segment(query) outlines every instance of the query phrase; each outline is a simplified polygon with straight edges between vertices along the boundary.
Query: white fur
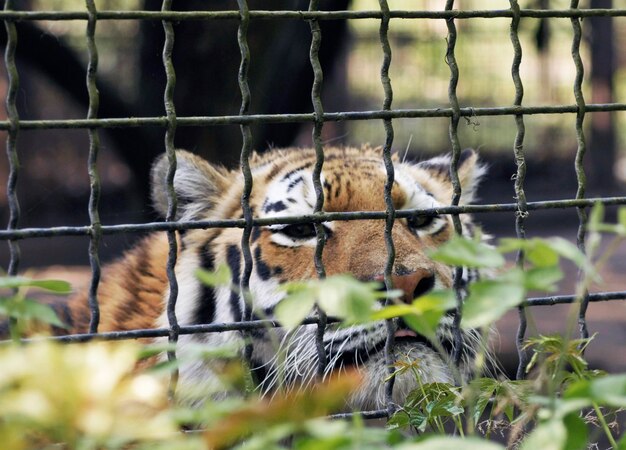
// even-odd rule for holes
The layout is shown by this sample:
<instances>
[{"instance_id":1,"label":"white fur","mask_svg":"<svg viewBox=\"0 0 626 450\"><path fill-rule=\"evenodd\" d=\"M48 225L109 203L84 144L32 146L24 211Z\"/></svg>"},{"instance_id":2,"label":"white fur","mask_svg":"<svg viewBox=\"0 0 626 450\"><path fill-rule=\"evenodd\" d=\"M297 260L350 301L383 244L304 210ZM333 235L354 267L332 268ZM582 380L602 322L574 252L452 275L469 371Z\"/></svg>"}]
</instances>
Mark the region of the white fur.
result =
<instances>
[{"instance_id":1,"label":"white fur","mask_svg":"<svg viewBox=\"0 0 626 450\"><path fill-rule=\"evenodd\" d=\"M383 321L371 324L341 328L329 327L324 336L323 344L329 356L324 373L324 378L333 371L345 369L340 366L333 369L345 352L356 351L369 357L361 369L364 375L364 382L350 399L347 409L376 409L385 407L385 381L389 375L383 351L373 351L385 343L388 329ZM266 393L272 392L282 383L288 390L306 386L317 380L318 358L316 343L317 326L307 324L288 334L284 329L269 330L278 347L269 338L253 342L253 359L262 362L267 373L262 389ZM200 343L213 347L236 343L243 344L242 333L232 332L180 335L176 352L182 361L180 368L180 384L184 393L202 385L210 395L219 397L224 388L210 366L205 362L191 359L192 345ZM265 195L269 203L283 201L287 208L280 211L268 211L260 216L273 217L312 214L316 199L310 169L303 169L284 179L278 179L268 185ZM419 343L411 344L401 343L395 346L393 356L396 360L405 358L414 361L420 382L454 382L454 370L432 347ZM200 264L197 252L183 252L177 266L176 272L180 288L176 308L179 325L192 325L195 308L200 300L201 286L193 273ZM407 200L401 209L428 209L443 206L419 186L405 168L407 164L397 164L395 178L398 184L405 192ZM284 295L275 279L264 281L253 270L250 280L250 287L254 303L254 312L274 308ZM215 292L215 323L234 322L230 306L231 290L227 287L216 287ZM393 401L401 405L410 391L418 387L418 381L413 373L408 372L395 377ZM270 225L272 241L283 246L316 246L316 239L293 239L277 231L286 225ZM184 166L185 170L176 178L177 188L188 192L204 185L196 175L189 172L190 166ZM476 180L483 175L484 169L478 165L475 173L468 182L462 202L473 199ZM196 217L208 206L202 201L186 205L182 213L182 219ZM447 218L436 218L430 226L417 232L423 235L436 232L446 224ZM451 337L452 317L444 317L439 332L440 337ZM434 158L431 163L449 164L450 156ZM160 326L168 327L167 316L164 312L160 319ZM197 397L190 393L183 401L197 402ZM435 288L445 288L438 278L435 282ZM477 344L472 336L466 336L472 346ZM465 354L465 364L471 359L471 355ZM333 223L323 223L327 227L333 230ZM256 172L261 172L269 166L264 166ZM238 299L243 311L243 299ZM163 297L166 303L169 292ZM296 201L288 203L287 197ZM301 176L303 181L294 183Z\"/></svg>"}]
</instances>

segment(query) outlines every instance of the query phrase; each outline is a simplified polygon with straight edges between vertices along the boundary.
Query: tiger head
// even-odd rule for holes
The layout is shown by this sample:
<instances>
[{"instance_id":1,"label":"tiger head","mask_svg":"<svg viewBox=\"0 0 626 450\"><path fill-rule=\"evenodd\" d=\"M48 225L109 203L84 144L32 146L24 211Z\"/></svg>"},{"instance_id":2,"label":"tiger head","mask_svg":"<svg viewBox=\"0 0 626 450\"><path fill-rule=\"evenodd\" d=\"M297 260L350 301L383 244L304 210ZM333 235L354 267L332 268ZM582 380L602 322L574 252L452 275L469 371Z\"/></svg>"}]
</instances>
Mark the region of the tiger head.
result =
<instances>
[{"instance_id":1,"label":"tiger head","mask_svg":"<svg viewBox=\"0 0 626 450\"><path fill-rule=\"evenodd\" d=\"M176 310L180 325L242 321L245 302L238 293L225 286L213 288L202 285L194 275L198 267L211 270L224 263L231 269L233 285L239 285L244 268L241 244L243 231L239 228L213 228L205 230L190 230L181 235L176 270L179 288ZM254 318L270 317L285 294L279 287L286 282L316 278L318 274L314 261L317 240L314 224L272 224L253 228L249 241L253 266L249 282ZM267 218L313 214L316 203L316 193L312 177L316 162L315 150L294 148L253 155L250 161L253 183L249 202L254 218ZM396 218L391 233L395 250L395 259L391 273L394 288L402 291L402 300L408 302L432 289L452 287L454 273L450 267L429 258L429 252L448 240L455 232L450 215ZM327 212L385 211L384 192L387 174L380 149L364 148L324 148L325 158L320 178L324 197L323 210ZM241 199L244 183L242 173L216 167L186 151L178 151L174 183L178 204L177 220L214 220L243 218ZM362 409L381 408L384 404L384 381L388 374L383 351L388 332L385 321L346 328L328 326L323 339L327 375L348 366L358 366L365 380L352 398L349 406ZM324 221L326 240L321 259L326 275L347 274L364 281L382 281L388 256L385 235L385 220ZM316 325L306 325L291 333L276 328L273 340L266 329L253 331L252 365L262 392L272 391L280 381L297 387L310 382L317 376ZM438 208L449 204L453 191L449 173L451 157L443 156L417 163L393 159L394 181L391 191L391 199L396 210ZM417 360L421 382L453 382L450 364L426 340L396 321L394 357ZM466 150L460 156L458 174L462 189L461 205L473 201L477 184L485 171L473 150ZM158 211L165 216L168 210L166 177L168 166L164 156L153 167L153 201ZM217 345L242 339L239 331L181 336L181 352L190 341ZM194 383L212 378L210 368L201 362L188 362L181 367L181 379ZM399 403L416 385L415 374L407 374L396 377L393 399ZM453 350L452 316L446 316L442 322L439 336L445 348ZM472 356L474 336L464 338L463 364L467 365ZM464 233L472 233L471 218L461 215ZM286 354L278 363L276 340Z\"/></svg>"}]
</instances>

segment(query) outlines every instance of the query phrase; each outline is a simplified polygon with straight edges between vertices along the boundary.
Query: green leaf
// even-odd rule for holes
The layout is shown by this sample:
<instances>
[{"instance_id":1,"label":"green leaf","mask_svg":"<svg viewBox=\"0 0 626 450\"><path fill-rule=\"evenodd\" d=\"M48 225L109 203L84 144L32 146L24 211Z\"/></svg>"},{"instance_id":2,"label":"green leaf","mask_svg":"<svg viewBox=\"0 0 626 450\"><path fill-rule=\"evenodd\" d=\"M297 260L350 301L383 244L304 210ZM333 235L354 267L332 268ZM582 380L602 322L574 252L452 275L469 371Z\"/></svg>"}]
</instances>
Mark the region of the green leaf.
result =
<instances>
[{"instance_id":1,"label":"green leaf","mask_svg":"<svg viewBox=\"0 0 626 450\"><path fill-rule=\"evenodd\" d=\"M587 426L580 416L579 418L578 412L567 415L562 419L567 431L566 444L565 442L564 450L581 450L587 448L588 431Z\"/></svg>"},{"instance_id":2,"label":"green leaf","mask_svg":"<svg viewBox=\"0 0 626 450\"><path fill-rule=\"evenodd\" d=\"M196 277L204 284L208 286L214 287L223 286L228 286L232 283L232 278L230 270L228 266L224 264L222 264L217 267L215 271L209 271L202 269L197 269L195 272Z\"/></svg>"},{"instance_id":3,"label":"green leaf","mask_svg":"<svg viewBox=\"0 0 626 450\"><path fill-rule=\"evenodd\" d=\"M410 304L392 304L372 313L371 320L380 320L403 316L411 314L418 315L431 311L440 311L444 312L456 307L456 299L454 291L450 289L444 290L435 290L417 298Z\"/></svg>"},{"instance_id":4,"label":"green leaf","mask_svg":"<svg viewBox=\"0 0 626 450\"><path fill-rule=\"evenodd\" d=\"M11 289L23 287L35 287L59 294L67 294L71 292L71 286L68 282L60 280L35 280L23 277L14 276L16 277L0 277L0 288Z\"/></svg>"},{"instance_id":5,"label":"green leaf","mask_svg":"<svg viewBox=\"0 0 626 450\"><path fill-rule=\"evenodd\" d=\"M410 424L410 415L406 412L402 410L398 410L386 423L386 428L390 430L397 429L403 429L407 428Z\"/></svg>"},{"instance_id":6,"label":"green leaf","mask_svg":"<svg viewBox=\"0 0 626 450\"><path fill-rule=\"evenodd\" d=\"M624 434L618 443L618 449L616 450L626 450L626 434Z\"/></svg>"},{"instance_id":7,"label":"green leaf","mask_svg":"<svg viewBox=\"0 0 626 450\"><path fill-rule=\"evenodd\" d=\"M537 267L549 267L557 265L559 260L559 255L546 241L539 239L534 239L529 242L529 246L525 253L527 260Z\"/></svg>"},{"instance_id":8,"label":"green leaf","mask_svg":"<svg viewBox=\"0 0 626 450\"><path fill-rule=\"evenodd\" d=\"M404 316L403 319L412 330L432 341L436 339L436 333L438 325L444 313L441 311L429 311L419 315L410 314Z\"/></svg>"},{"instance_id":9,"label":"green leaf","mask_svg":"<svg viewBox=\"0 0 626 450\"><path fill-rule=\"evenodd\" d=\"M363 283L347 275L336 275L327 278L319 283L319 288L318 305L328 314L335 317L339 317L349 322L363 322L369 320L372 309L377 299L385 297L386 293L378 291L379 283Z\"/></svg>"},{"instance_id":10,"label":"green leaf","mask_svg":"<svg viewBox=\"0 0 626 450\"><path fill-rule=\"evenodd\" d=\"M547 267L537 267L524 271L524 287L528 290L539 290L548 292L552 292L556 291L558 287L557 284L563 277L563 273L558 266L551 266Z\"/></svg>"},{"instance_id":11,"label":"green leaf","mask_svg":"<svg viewBox=\"0 0 626 450\"><path fill-rule=\"evenodd\" d=\"M12 298L0 298L0 315L5 315L10 317L27 321L36 321L48 324L62 328L68 328L68 326L61 321L52 307L34 300L26 298L16 301Z\"/></svg>"},{"instance_id":12,"label":"green leaf","mask_svg":"<svg viewBox=\"0 0 626 450\"><path fill-rule=\"evenodd\" d=\"M574 262L578 267L583 268L587 267L589 264L587 259L585 255L577 246L566 240L562 238L558 237L548 239L547 241L551 248L555 251L561 256Z\"/></svg>"},{"instance_id":13,"label":"green leaf","mask_svg":"<svg viewBox=\"0 0 626 450\"><path fill-rule=\"evenodd\" d=\"M437 327L444 313L452 308L456 307L456 298L453 290L439 290L432 291L414 300L411 305L403 304L396 304L390 305L372 313L371 320L379 320L388 319L394 317L403 317L408 326L419 334L426 337L431 340L435 339Z\"/></svg>"},{"instance_id":14,"label":"green leaf","mask_svg":"<svg viewBox=\"0 0 626 450\"><path fill-rule=\"evenodd\" d=\"M470 389L477 393L474 406L473 407L473 419L475 424L479 423L481 417L486 407L489 403L497 387L498 381L491 378L479 378L471 381L470 384Z\"/></svg>"},{"instance_id":15,"label":"green leaf","mask_svg":"<svg viewBox=\"0 0 626 450\"><path fill-rule=\"evenodd\" d=\"M444 417L460 415L464 412L464 408L456 404L456 396L452 394L439 399L433 401L428 403L426 407L426 410L431 418L440 417Z\"/></svg>"},{"instance_id":16,"label":"green leaf","mask_svg":"<svg viewBox=\"0 0 626 450\"><path fill-rule=\"evenodd\" d=\"M413 301L412 306L416 312L423 311L441 311L445 312L457 306L455 291L451 289L446 289L444 290L435 290L417 298Z\"/></svg>"},{"instance_id":17,"label":"green leaf","mask_svg":"<svg viewBox=\"0 0 626 450\"><path fill-rule=\"evenodd\" d=\"M315 292L312 290L298 290L288 295L275 307L274 314L277 320L285 327L289 329L292 329L301 324L304 318L308 316L312 310L315 303Z\"/></svg>"},{"instance_id":18,"label":"green leaf","mask_svg":"<svg viewBox=\"0 0 626 450\"><path fill-rule=\"evenodd\" d=\"M558 255L548 244L545 240L537 238L529 239L506 238L499 240L498 250L502 253L508 253L514 251L523 251L526 259L534 265L538 267L546 267L558 264Z\"/></svg>"},{"instance_id":19,"label":"green leaf","mask_svg":"<svg viewBox=\"0 0 626 450\"><path fill-rule=\"evenodd\" d=\"M590 399L604 406L626 407L626 374L618 374L599 377L591 380L582 380L568 387L565 393L565 398L570 399L581 398Z\"/></svg>"},{"instance_id":20,"label":"green leaf","mask_svg":"<svg viewBox=\"0 0 626 450\"><path fill-rule=\"evenodd\" d=\"M21 303L23 306L24 318L26 319L35 320L56 326L62 328L68 328L59 318L53 308L48 305L40 303L37 300L25 299Z\"/></svg>"},{"instance_id":21,"label":"green leaf","mask_svg":"<svg viewBox=\"0 0 626 450\"><path fill-rule=\"evenodd\" d=\"M418 432L423 433L425 432L428 425L428 419L427 415L422 413L419 411L413 411L410 415L410 425L415 428Z\"/></svg>"},{"instance_id":22,"label":"green leaf","mask_svg":"<svg viewBox=\"0 0 626 450\"><path fill-rule=\"evenodd\" d=\"M501 254L495 249L485 244L455 235L453 238L429 254L430 257L435 260L451 266L460 266L472 268L493 268L502 267L505 261Z\"/></svg>"},{"instance_id":23,"label":"green leaf","mask_svg":"<svg viewBox=\"0 0 626 450\"><path fill-rule=\"evenodd\" d=\"M553 419L540 424L523 440L519 450L563 450L567 440L567 430L565 425L561 420Z\"/></svg>"},{"instance_id":24,"label":"green leaf","mask_svg":"<svg viewBox=\"0 0 626 450\"><path fill-rule=\"evenodd\" d=\"M522 250L527 260L537 267L550 267L558 264L559 256L555 249L552 248L547 240L539 238L527 239L506 238L500 240L498 250L503 253Z\"/></svg>"},{"instance_id":25,"label":"green leaf","mask_svg":"<svg viewBox=\"0 0 626 450\"><path fill-rule=\"evenodd\" d=\"M397 317L400 317L415 313L415 309L412 305L406 304L391 304L393 305L386 306L379 310L372 312L370 317L372 321L384 320Z\"/></svg>"},{"instance_id":26,"label":"green leaf","mask_svg":"<svg viewBox=\"0 0 626 450\"><path fill-rule=\"evenodd\" d=\"M595 203L590 212L587 225L588 230L593 231L598 231L598 227L603 223L604 215L604 209L605 209L603 204L599 202Z\"/></svg>"},{"instance_id":27,"label":"green leaf","mask_svg":"<svg viewBox=\"0 0 626 450\"><path fill-rule=\"evenodd\" d=\"M525 298L526 292L523 286L523 282L514 283L509 280L505 281L495 280L483 280L470 285L469 294L463 305L463 315L461 323L461 327L465 329L477 328L490 325L500 318L510 309L517 306L523 302Z\"/></svg>"}]
</instances>

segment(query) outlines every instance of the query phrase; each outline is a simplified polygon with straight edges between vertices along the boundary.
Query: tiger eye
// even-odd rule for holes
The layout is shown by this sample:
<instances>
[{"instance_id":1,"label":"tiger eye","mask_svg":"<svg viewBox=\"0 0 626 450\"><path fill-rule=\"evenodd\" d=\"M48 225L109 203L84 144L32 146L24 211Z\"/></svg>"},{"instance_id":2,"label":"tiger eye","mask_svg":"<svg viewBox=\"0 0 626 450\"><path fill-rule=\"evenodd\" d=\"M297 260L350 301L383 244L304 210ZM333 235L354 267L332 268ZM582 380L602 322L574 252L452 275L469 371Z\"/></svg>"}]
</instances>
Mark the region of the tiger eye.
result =
<instances>
[{"instance_id":1,"label":"tiger eye","mask_svg":"<svg viewBox=\"0 0 626 450\"><path fill-rule=\"evenodd\" d=\"M308 239L316 236L316 232L314 224L293 224L285 227L280 230L281 233L295 239Z\"/></svg>"},{"instance_id":2,"label":"tiger eye","mask_svg":"<svg viewBox=\"0 0 626 450\"><path fill-rule=\"evenodd\" d=\"M435 216L416 215L408 218L407 221L408 226L413 229L420 229L425 228L432 224L435 219Z\"/></svg>"}]
</instances>

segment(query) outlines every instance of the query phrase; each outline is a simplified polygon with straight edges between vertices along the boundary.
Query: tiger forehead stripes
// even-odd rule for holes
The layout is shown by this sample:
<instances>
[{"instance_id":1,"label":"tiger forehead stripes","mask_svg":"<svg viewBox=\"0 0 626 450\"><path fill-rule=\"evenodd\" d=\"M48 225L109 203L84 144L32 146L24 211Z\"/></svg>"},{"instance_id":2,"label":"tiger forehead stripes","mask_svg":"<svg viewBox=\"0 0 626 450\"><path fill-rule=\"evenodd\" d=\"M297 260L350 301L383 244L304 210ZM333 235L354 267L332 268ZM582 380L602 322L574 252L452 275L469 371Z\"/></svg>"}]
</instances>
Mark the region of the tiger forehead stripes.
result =
<instances>
[{"instance_id":1,"label":"tiger forehead stripes","mask_svg":"<svg viewBox=\"0 0 626 450\"><path fill-rule=\"evenodd\" d=\"M212 288L202 285L194 275L198 268L212 270L224 263L231 269L233 286L239 284L244 265L241 250L242 229L234 228L185 231L179 235L179 251L176 269L179 291L176 309L179 325L240 321L243 316L244 302L238 293L225 286ZM101 308L101 331L168 326L165 310L169 289L165 270L167 242L163 232L147 237L121 259L105 269L99 293ZM254 318L270 316L285 293L278 288L285 282L317 277L314 262L316 235L313 224L274 224L253 227L250 243L254 263L250 281ZM316 196L312 178L316 157L314 150L294 148L254 155L250 161L254 182L250 204L254 217L264 218L314 213ZM434 288L452 286L452 268L429 259L428 252L445 242L454 232L450 216L397 218L392 231L396 254L392 272L393 285L404 293L403 300L408 301ZM387 176L380 149L363 148L324 148L325 160L320 178L324 195L324 211L385 211L384 188ZM189 152L178 150L174 186L178 200L177 221L242 218L241 197L244 183L241 173L216 167ZM346 328L328 327L323 340L327 360L326 375L354 364L363 372L365 381L350 401L349 408L379 408L384 406L384 380L387 375L382 349L388 332L384 322ZM327 275L347 273L363 281L382 280L387 256L383 220L323 222L326 240L322 259ZM312 382L317 374L316 326L304 326L289 334L281 329L274 330L285 356L278 362L276 346L266 330L253 331L252 365L261 391L271 392L279 382L295 387ZM449 204L453 192L449 174L450 156L442 156L418 163L394 161L395 180L390 194L395 209L432 208ZM219 381L208 363L184 357L191 346L198 343L213 347L242 341L240 331L180 336L178 353L181 357L180 380L184 386L206 386L208 390L219 391ZM450 367L427 341L397 320L395 357L418 359L422 382L453 381ZM462 188L461 204L471 203L478 182L485 170L477 161L475 151L467 150L461 156L457 170ZM167 158L161 157L152 168L152 198L157 211L165 217L167 210ZM80 294L69 300L76 332L86 330L86 295ZM417 385L413 374L397 376L393 400L399 402ZM450 350L454 347L451 331L452 317L445 317L438 333L444 347ZM476 336L466 332L462 362L467 366L473 355ZM471 219L463 214L464 230L471 230Z\"/></svg>"}]
</instances>

